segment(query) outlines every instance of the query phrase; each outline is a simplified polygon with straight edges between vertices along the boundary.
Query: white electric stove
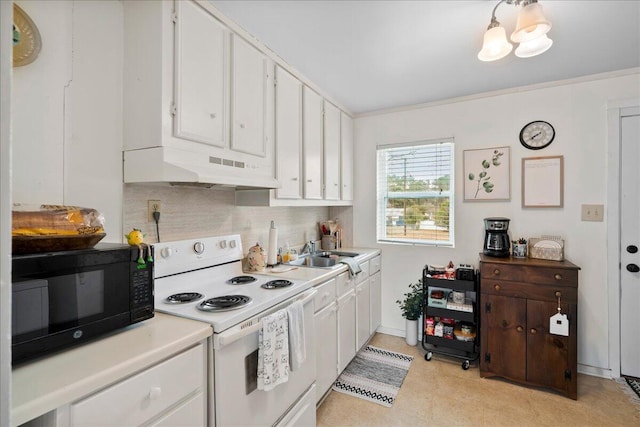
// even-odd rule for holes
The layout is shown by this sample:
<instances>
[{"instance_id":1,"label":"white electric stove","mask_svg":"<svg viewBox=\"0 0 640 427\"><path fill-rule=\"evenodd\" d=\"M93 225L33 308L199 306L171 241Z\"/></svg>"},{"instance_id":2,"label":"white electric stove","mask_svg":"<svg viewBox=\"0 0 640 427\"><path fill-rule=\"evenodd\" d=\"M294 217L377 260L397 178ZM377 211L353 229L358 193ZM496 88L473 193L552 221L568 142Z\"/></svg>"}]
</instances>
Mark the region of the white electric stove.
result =
<instances>
[{"instance_id":1,"label":"white electric stove","mask_svg":"<svg viewBox=\"0 0 640 427\"><path fill-rule=\"evenodd\" d=\"M208 368L214 371L215 409L210 411L211 424L222 426L233 425L283 425L292 419L300 420L300 425L315 424L315 346L313 310L313 298L315 291L307 281L288 279L269 274L245 273L242 269L243 252L240 235L226 235L154 244L154 265L155 311L210 323L213 329L213 365ZM300 299L304 307L305 344L307 357L302 367L290 373L289 380L270 391L257 390L258 334L263 316L285 308Z\"/></svg>"}]
</instances>

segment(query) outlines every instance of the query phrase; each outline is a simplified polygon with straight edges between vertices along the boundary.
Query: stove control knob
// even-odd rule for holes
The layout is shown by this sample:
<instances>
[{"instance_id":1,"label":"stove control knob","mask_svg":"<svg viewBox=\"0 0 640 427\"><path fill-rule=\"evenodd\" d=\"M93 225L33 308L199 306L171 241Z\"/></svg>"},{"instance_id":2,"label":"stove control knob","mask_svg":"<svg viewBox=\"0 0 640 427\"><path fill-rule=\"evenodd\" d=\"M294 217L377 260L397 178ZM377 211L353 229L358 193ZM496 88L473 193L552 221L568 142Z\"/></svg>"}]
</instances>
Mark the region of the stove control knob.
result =
<instances>
[{"instance_id":1,"label":"stove control knob","mask_svg":"<svg viewBox=\"0 0 640 427\"><path fill-rule=\"evenodd\" d=\"M173 252L171 248L169 247L166 247L162 248L160 253L161 253L162 258L169 258L172 254Z\"/></svg>"},{"instance_id":2,"label":"stove control knob","mask_svg":"<svg viewBox=\"0 0 640 427\"><path fill-rule=\"evenodd\" d=\"M205 248L204 243L200 242L196 242L193 247L194 251L198 254L202 254L204 252Z\"/></svg>"},{"instance_id":3,"label":"stove control knob","mask_svg":"<svg viewBox=\"0 0 640 427\"><path fill-rule=\"evenodd\" d=\"M235 240L231 240L229 243L230 248L236 248L236 242Z\"/></svg>"},{"instance_id":4,"label":"stove control knob","mask_svg":"<svg viewBox=\"0 0 640 427\"><path fill-rule=\"evenodd\" d=\"M224 249L227 247L227 241L225 240L221 240L220 242L220 246L223 250Z\"/></svg>"}]
</instances>

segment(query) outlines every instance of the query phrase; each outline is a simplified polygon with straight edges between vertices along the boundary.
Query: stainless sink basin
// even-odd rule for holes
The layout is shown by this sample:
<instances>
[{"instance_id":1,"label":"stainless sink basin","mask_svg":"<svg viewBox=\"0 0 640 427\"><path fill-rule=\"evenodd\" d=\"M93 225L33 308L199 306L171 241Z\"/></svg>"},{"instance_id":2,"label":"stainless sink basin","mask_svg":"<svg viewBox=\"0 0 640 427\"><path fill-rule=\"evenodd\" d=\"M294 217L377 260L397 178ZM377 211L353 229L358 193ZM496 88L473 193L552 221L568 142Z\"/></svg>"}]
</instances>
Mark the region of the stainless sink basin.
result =
<instances>
[{"instance_id":1,"label":"stainless sink basin","mask_svg":"<svg viewBox=\"0 0 640 427\"><path fill-rule=\"evenodd\" d=\"M322 268L332 268L341 265L340 261L345 258L350 257L355 257L361 254L356 253L336 251L321 251L310 254L305 254L300 256L295 260L288 263L289 265L293 265L305 267Z\"/></svg>"}]
</instances>

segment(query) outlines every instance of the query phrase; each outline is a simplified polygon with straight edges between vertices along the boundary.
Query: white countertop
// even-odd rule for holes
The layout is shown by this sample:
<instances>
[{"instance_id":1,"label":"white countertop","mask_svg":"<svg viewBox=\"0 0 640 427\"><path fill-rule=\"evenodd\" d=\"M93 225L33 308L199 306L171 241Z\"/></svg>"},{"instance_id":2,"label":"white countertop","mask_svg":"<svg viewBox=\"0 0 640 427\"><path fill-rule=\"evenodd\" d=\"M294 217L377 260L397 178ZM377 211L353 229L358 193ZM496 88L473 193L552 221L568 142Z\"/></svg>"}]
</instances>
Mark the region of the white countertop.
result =
<instances>
[{"instance_id":1,"label":"white countertop","mask_svg":"<svg viewBox=\"0 0 640 427\"><path fill-rule=\"evenodd\" d=\"M211 336L213 330L209 324L163 314L156 312L154 318L130 326L89 343L19 366L12 371L12 403L11 426L19 425L116 382L153 365Z\"/></svg>"},{"instance_id":2,"label":"white countertop","mask_svg":"<svg viewBox=\"0 0 640 427\"><path fill-rule=\"evenodd\" d=\"M333 277L343 272L347 271L348 267L344 264L341 264L333 268L319 268L294 266L294 269L284 272L278 272L272 273L270 267L259 273L263 273L272 274L279 277L305 280L311 282L313 286L320 284ZM380 254L380 249L362 248L340 248L339 251L352 252L362 254L355 258L360 263L364 262Z\"/></svg>"}]
</instances>

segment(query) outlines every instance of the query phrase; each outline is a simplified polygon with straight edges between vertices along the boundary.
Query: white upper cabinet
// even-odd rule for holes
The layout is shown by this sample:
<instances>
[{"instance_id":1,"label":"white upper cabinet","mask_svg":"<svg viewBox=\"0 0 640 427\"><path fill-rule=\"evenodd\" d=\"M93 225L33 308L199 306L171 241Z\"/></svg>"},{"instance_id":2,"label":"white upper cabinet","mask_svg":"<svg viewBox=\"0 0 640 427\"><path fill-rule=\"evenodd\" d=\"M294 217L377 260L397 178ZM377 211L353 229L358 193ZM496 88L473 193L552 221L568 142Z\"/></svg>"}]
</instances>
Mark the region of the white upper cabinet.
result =
<instances>
[{"instance_id":1,"label":"white upper cabinet","mask_svg":"<svg viewBox=\"0 0 640 427\"><path fill-rule=\"evenodd\" d=\"M215 184L244 188L278 188L275 176L273 60L261 51L244 33L206 2L183 0L179 1L123 1L125 38L124 53L124 182L177 182Z\"/></svg>"},{"instance_id":2,"label":"white upper cabinet","mask_svg":"<svg viewBox=\"0 0 640 427\"><path fill-rule=\"evenodd\" d=\"M305 199L323 199L322 164L323 166L323 98L315 92L304 85L303 92L303 145L304 195Z\"/></svg>"},{"instance_id":3,"label":"white upper cabinet","mask_svg":"<svg viewBox=\"0 0 640 427\"><path fill-rule=\"evenodd\" d=\"M266 150L268 142L268 105L269 89L273 87L273 66L271 61L263 54L236 35L232 33L231 40L232 73L231 71L232 120L231 149L240 152L263 157L267 155Z\"/></svg>"},{"instance_id":4,"label":"white upper cabinet","mask_svg":"<svg viewBox=\"0 0 640 427\"><path fill-rule=\"evenodd\" d=\"M341 200L349 201L353 200L353 154L354 150L353 143L353 119L343 112L341 112L341 174Z\"/></svg>"},{"instance_id":5,"label":"white upper cabinet","mask_svg":"<svg viewBox=\"0 0 640 427\"><path fill-rule=\"evenodd\" d=\"M229 31L209 13L195 3L188 1L176 2L176 11L177 17L175 27L175 122L175 136L223 148L228 145L228 102L227 79L228 59L227 49L229 37Z\"/></svg>"},{"instance_id":6,"label":"white upper cabinet","mask_svg":"<svg viewBox=\"0 0 640 427\"><path fill-rule=\"evenodd\" d=\"M327 200L340 200L341 195L340 182L340 147L341 131L340 127L341 115L340 109L325 100L324 105L324 184L325 188L324 197Z\"/></svg>"},{"instance_id":7,"label":"white upper cabinet","mask_svg":"<svg viewBox=\"0 0 640 427\"><path fill-rule=\"evenodd\" d=\"M277 198L286 199L302 199L302 193L301 162L302 154L302 85L300 81L281 68L276 66L275 111L275 134L276 156L276 177L280 183L281 187L275 190Z\"/></svg>"}]
</instances>

